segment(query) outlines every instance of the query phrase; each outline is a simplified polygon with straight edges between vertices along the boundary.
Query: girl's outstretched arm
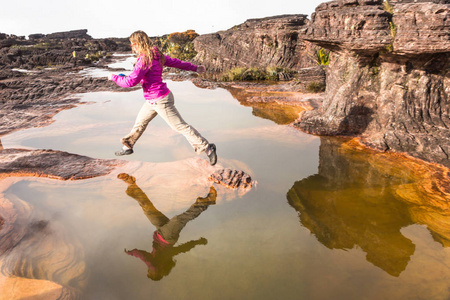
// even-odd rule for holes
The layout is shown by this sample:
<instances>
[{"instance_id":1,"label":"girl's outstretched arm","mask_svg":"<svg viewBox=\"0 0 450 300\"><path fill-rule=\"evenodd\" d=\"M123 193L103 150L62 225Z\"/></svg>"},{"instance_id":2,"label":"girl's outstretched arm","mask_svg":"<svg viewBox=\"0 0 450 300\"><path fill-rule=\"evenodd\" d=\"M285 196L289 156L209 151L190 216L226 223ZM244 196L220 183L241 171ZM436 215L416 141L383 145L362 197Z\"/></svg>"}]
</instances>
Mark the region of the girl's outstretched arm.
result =
<instances>
[{"instance_id":1,"label":"girl's outstretched arm","mask_svg":"<svg viewBox=\"0 0 450 300\"><path fill-rule=\"evenodd\" d=\"M127 88L128 87L132 87L137 85L143 78L147 70L147 69L142 66L142 61L140 57L137 61L133 71L129 76L120 76L113 74L111 74L108 78L113 81L117 83L119 86Z\"/></svg>"},{"instance_id":2,"label":"girl's outstretched arm","mask_svg":"<svg viewBox=\"0 0 450 300\"><path fill-rule=\"evenodd\" d=\"M170 57L171 56L165 56L165 61L164 65L170 67L172 67L188 71L192 71L197 72L198 70L198 66L190 63L188 62L182 61L178 59Z\"/></svg>"}]
</instances>

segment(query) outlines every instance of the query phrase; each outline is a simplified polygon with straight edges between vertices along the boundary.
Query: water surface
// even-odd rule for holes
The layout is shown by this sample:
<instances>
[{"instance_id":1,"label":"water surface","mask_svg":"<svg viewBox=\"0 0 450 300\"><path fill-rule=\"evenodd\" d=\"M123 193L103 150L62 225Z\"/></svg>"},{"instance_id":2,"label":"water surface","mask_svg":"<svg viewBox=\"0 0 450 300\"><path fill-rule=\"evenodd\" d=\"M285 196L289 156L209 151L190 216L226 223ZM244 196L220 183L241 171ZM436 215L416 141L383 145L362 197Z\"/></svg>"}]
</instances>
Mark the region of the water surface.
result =
<instances>
[{"instance_id":1,"label":"water surface","mask_svg":"<svg viewBox=\"0 0 450 300\"><path fill-rule=\"evenodd\" d=\"M154 119L136 146L134 155L122 158L141 167L124 169L137 180L134 185L116 177L118 172L102 177L72 182L33 178L18 178L3 193L10 201L22 201L31 207L32 213L28 222L38 228L45 238L34 239L30 244L41 250L51 243L71 257L70 262L55 270L52 259L23 249L7 256L8 265L31 260L41 272L36 272L38 279L48 279L50 273L59 273L52 280L75 289L83 299L414 299L448 299L450 295L449 219L444 202L449 200L444 192L425 186L436 186L433 176L416 173L418 167L407 168L397 161L349 147L346 141L315 137L255 115L252 108L241 106L228 91L198 89L191 82L168 82L178 108L185 120L196 128L210 141L217 145L220 166L238 168L249 172L258 185L245 193L230 194L217 186L216 205L204 205L198 210L197 197L206 197L210 191L209 186L199 185L188 170L176 168L207 157L196 156L185 139L171 130L159 117ZM2 138L3 148L55 149L97 158L111 159L120 147L119 140L131 127L143 100L141 90L124 93L93 93L80 96L87 104L59 113L51 126L20 131ZM174 247L166 250L154 244L155 216L161 221L178 216L189 223L181 230ZM434 198L437 204L427 207L416 199ZM170 168L170 176L163 175Z\"/></svg>"}]
</instances>

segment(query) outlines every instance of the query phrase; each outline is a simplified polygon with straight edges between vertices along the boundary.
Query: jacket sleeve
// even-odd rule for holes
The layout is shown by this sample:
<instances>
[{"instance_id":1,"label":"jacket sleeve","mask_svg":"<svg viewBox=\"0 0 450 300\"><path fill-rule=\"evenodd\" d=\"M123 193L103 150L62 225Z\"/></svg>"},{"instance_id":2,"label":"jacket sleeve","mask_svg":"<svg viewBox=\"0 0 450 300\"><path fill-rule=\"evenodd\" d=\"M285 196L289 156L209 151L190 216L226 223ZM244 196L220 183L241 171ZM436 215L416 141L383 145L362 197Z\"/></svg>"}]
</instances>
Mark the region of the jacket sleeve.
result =
<instances>
[{"instance_id":1,"label":"jacket sleeve","mask_svg":"<svg viewBox=\"0 0 450 300\"><path fill-rule=\"evenodd\" d=\"M114 82L120 86L126 88L135 86L139 83L140 83L144 76L147 70L147 68L143 68L141 59L140 57L137 61L135 66L131 74L127 76L122 77L114 74L111 78Z\"/></svg>"},{"instance_id":2,"label":"jacket sleeve","mask_svg":"<svg viewBox=\"0 0 450 300\"><path fill-rule=\"evenodd\" d=\"M188 62L185 62L175 58L171 58L170 56L165 56L165 61L164 65L170 67L172 67L188 71L197 71L197 66Z\"/></svg>"}]
</instances>

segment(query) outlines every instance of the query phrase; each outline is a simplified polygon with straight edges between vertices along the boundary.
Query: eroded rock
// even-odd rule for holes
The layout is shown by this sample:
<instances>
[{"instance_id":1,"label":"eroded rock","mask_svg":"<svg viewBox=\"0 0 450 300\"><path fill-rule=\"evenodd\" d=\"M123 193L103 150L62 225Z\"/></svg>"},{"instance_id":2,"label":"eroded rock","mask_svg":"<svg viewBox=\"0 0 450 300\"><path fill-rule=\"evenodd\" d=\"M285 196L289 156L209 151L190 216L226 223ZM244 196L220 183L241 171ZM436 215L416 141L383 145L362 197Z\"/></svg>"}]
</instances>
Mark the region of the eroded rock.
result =
<instances>
[{"instance_id":1,"label":"eroded rock","mask_svg":"<svg viewBox=\"0 0 450 300\"><path fill-rule=\"evenodd\" d=\"M391 36L389 22L391 15L381 7L383 0L377 0L370 1L360 0L340 0L322 3L316 8L316 12L312 14L310 23L302 30L305 39L328 49L360 51L375 53L383 49L392 42L393 37Z\"/></svg>"},{"instance_id":2,"label":"eroded rock","mask_svg":"<svg viewBox=\"0 0 450 300\"><path fill-rule=\"evenodd\" d=\"M228 169L222 169L217 171L210 175L209 180L214 182L225 186L232 189L243 188L251 188L253 184L252 180L249 174L248 174L243 171Z\"/></svg>"}]
</instances>

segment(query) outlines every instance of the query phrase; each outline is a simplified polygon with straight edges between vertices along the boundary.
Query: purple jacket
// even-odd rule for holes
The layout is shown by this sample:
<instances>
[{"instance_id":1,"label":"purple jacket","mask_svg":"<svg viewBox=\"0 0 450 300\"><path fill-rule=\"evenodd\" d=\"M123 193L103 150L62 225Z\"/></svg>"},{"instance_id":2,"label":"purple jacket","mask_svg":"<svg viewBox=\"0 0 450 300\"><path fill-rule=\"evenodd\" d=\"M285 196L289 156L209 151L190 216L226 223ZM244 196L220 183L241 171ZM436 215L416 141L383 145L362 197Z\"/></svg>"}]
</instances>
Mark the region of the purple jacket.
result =
<instances>
[{"instance_id":1,"label":"purple jacket","mask_svg":"<svg viewBox=\"0 0 450 300\"><path fill-rule=\"evenodd\" d=\"M162 80L162 75L163 67L160 62L158 54L153 60L151 68L144 68L142 64L142 60L140 56L135 65L133 72L128 76L124 76L112 75L112 80L122 87L131 87L135 86L139 83L141 83L143 90L144 98L151 103L154 103L161 98L167 95L170 91L167 86ZM164 66L172 67L189 71L197 71L197 66L165 55L165 61Z\"/></svg>"}]
</instances>

